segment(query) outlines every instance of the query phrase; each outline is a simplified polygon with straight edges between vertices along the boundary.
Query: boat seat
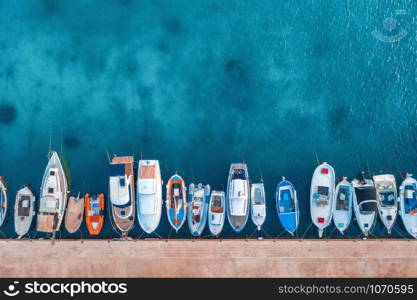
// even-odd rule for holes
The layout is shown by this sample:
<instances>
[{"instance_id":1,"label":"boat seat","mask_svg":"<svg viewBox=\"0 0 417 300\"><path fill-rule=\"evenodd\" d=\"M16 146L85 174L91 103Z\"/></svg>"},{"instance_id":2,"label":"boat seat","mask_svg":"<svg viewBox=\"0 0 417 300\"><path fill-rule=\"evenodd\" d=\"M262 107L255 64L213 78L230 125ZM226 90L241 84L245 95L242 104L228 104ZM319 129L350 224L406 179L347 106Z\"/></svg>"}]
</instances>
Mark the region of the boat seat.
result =
<instances>
[{"instance_id":1,"label":"boat seat","mask_svg":"<svg viewBox=\"0 0 417 300\"><path fill-rule=\"evenodd\" d=\"M25 208L29 207L29 200L23 200L22 203L22 207Z\"/></svg>"},{"instance_id":2,"label":"boat seat","mask_svg":"<svg viewBox=\"0 0 417 300\"><path fill-rule=\"evenodd\" d=\"M328 196L329 192L329 187L325 186L318 186L317 189L317 193L324 196Z\"/></svg>"},{"instance_id":3,"label":"boat seat","mask_svg":"<svg viewBox=\"0 0 417 300\"><path fill-rule=\"evenodd\" d=\"M177 197L180 195L179 189L177 188L175 188L174 191L174 196Z\"/></svg>"},{"instance_id":4,"label":"boat seat","mask_svg":"<svg viewBox=\"0 0 417 300\"><path fill-rule=\"evenodd\" d=\"M224 209L223 211L223 207L217 206L212 206L211 208L211 212L214 213L223 213Z\"/></svg>"}]
</instances>

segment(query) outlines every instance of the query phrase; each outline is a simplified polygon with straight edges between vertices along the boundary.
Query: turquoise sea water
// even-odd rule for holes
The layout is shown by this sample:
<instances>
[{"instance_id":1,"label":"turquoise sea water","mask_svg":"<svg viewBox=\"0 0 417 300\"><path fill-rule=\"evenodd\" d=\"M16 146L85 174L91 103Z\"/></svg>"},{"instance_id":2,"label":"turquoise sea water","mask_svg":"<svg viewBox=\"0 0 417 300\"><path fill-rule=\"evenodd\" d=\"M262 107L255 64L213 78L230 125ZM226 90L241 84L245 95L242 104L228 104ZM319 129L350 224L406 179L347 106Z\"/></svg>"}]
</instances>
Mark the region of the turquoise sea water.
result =
<instances>
[{"instance_id":1,"label":"turquoise sea water","mask_svg":"<svg viewBox=\"0 0 417 300\"><path fill-rule=\"evenodd\" d=\"M73 192L107 192L108 161L106 152L160 160L165 182L177 169L189 185L190 181L208 183L215 189L225 189L229 164L244 160L248 165L252 180L264 179L267 190L268 218L262 236L279 236L283 230L275 214L273 193L283 174L295 185L301 202L302 214L298 236L315 237L317 230L311 226L308 197L311 175L319 159L334 165L337 176L355 176L360 171L394 173L399 183L403 171L417 173L416 24L417 6L414 0L392 1L369 0L365 1L179 1L59 1L47 0L0 1L0 173L6 177L13 203L16 189L29 182L38 193L50 145L64 156L70 167ZM157 234L169 237L170 231L165 212ZM9 236L14 236L11 204L8 223L0 229ZM353 221L346 235L354 237L359 235L358 225ZM400 219L392 236L406 235ZM102 237L116 236L107 221ZM251 235L255 227L250 221L241 236ZM379 220L374 235L381 236L385 233ZM138 223L131 236L143 236ZM236 236L227 224L223 236ZM340 236L332 226L327 229L327 235ZM185 225L178 236L189 236Z\"/></svg>"}]
</instances>

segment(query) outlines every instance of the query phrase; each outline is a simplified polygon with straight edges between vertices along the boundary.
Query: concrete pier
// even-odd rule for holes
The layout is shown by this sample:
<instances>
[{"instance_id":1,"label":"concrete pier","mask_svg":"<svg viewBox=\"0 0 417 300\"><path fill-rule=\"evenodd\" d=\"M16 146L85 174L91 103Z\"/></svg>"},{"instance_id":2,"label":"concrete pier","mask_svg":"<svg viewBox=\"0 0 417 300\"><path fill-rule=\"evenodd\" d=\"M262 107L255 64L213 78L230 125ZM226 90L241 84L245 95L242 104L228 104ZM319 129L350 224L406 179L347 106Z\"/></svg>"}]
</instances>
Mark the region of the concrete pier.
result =
<instances>
[{"instance_id":1,"label":"concrete pier","mask_svg":"<svg viewBox=\"0 0 417 300\"><path fill-rule=\"evenodd\" d=\"M48 240L25 241L17 240L0 240L0 277L7 277L353 277L417 277L417 240L391 240L359 241L345 240L247 240L168 240L113 241L99 240L86 240L82 243L78 240L66 240L56 241L54 245Z\"/></svg>"}]
</instances>

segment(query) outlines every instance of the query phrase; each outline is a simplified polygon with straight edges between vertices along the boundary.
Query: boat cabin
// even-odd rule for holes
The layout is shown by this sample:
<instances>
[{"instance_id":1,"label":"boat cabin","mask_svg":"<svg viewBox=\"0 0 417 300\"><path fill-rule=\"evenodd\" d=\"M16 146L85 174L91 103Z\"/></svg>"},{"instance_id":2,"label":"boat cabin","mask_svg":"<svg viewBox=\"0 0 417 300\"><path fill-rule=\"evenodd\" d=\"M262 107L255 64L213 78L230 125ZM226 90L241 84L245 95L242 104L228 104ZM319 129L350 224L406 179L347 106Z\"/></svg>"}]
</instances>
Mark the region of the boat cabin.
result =
<instances>
[{"instance_id":1,"label":"boat cabin","mask_svg":"<svg viewBox=\"0 0 417 300\"><path fill-rule=\"evenodd\" d=\"M110 188L110 199L112 204L117 207L121 208L125 207L130 206L131 202L131 194L130 196L131 191L128 184L128 180L125 168L125 164L110 164L110 183L109 181Z\"/></svg>"}]
</instances>

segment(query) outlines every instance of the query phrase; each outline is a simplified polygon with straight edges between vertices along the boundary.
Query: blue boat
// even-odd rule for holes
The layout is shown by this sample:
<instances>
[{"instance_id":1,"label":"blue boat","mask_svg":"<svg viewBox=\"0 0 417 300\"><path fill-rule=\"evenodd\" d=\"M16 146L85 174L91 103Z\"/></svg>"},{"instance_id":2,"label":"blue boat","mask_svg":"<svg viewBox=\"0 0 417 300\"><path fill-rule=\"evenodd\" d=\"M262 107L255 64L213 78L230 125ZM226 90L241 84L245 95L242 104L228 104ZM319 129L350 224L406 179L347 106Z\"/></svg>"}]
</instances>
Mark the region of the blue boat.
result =
<instances>
[{"instance_id":1,"label":"blue boat","mask_svg":"<svg viewBox=\"0 0 417 300\"><path fill-rule=\"evenodd\" d=\"M299 222L299 208L298 204L297 193L292 183L288 181L283 177L282 181L278 184L275 197L276 199L276 207L278 216L281 223L285 230L294 236L294 233L297 229Z\"/></svg>"}]
</instances>

